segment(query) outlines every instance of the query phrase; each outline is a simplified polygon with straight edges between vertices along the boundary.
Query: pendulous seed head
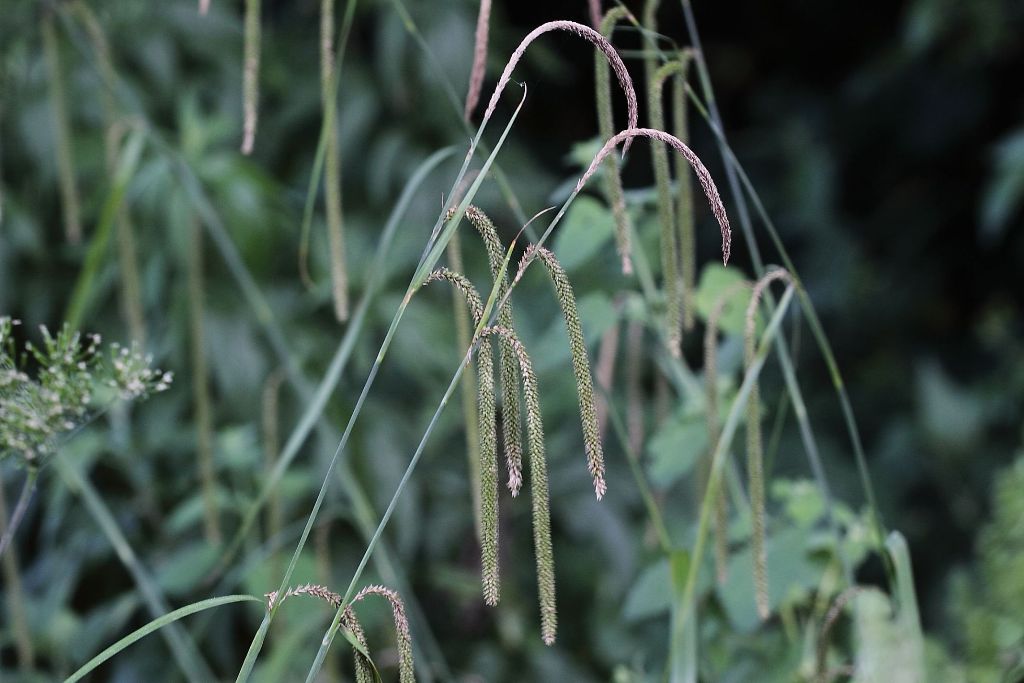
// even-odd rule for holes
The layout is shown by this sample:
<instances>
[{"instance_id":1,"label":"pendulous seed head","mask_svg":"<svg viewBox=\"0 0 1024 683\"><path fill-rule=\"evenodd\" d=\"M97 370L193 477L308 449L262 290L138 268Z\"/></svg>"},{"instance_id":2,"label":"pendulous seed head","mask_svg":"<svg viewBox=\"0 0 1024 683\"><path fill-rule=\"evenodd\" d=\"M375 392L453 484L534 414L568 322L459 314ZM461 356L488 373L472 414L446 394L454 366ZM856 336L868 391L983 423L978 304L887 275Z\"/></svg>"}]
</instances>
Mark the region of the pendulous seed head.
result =
<instances>
[{"instance_id":1,"label":"pendulous seed head","mask_svg":"<svg viewBox=\"0 0 1024 683\"><path fill-rule=\"evenodd\" d=\"M579 192L596 170L607 155L619 144L637 137L645 137L666 143L686 158L696 174L721 229L723 262L727 265L731 248L731 229L726 212L718 191L710 174L695 153L685 144L674 136L663 131L646 128L630 128L620 132L608 140L592 161L589 167L576 186L576 192Z\"/></svg>"},{"instance_id":2,"label":"pendulous seed head","mask_svg":"<svg viewBox=\"0 0 1024 683\"><path fill-rule=\"evenodd\" d=\"M606 492L605 467L591 373L582 327L572 286L564 269L551 250L531 244L523 255L521 270L533 259L539 259L545 266L550 276L563 314L570 343L570 350L577 388L587 464L593 481L596 496L599 501Z\"/></svg>"}]
</instances>

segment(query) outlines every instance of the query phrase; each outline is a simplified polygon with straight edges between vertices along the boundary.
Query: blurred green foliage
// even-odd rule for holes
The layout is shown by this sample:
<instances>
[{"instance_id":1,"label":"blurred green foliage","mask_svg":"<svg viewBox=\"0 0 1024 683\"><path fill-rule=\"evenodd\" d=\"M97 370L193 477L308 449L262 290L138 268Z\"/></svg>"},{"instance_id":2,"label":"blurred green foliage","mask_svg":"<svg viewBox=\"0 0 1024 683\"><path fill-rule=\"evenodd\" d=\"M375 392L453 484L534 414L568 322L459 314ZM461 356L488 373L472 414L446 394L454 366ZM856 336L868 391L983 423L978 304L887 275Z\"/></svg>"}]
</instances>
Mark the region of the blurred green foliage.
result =
<instances>
[{"instance_id":1,"label":"blurred green foliage","mask_svg":"<svg viewBox=\"0 0 1024 683\"><path fill-rule=\"evenodd\" d=\"M908 536L924 631L927 680L1021 681L1024 601L1022 469L1010 464L1024 439L1024 147L1021 143L1024 9L1012 1L917 0L907 4L693 3L731 141L782 232L836 349L863 431L885 522ZM203 17L191 1L162 3L91 2L118 78L111 94L121 123L142 145L122 198L134 226L147 349L177 377L172 389L137 407L115 409L66 444L64 454L99 490L131 545L174 608L218 594L274 590L337 443L320 431L305 444L226 575L209 584L219 553L204 536L187 278L192 227L204 229L203 347L209 367L216 508L228 536L237 529L306 403L291 385L278 382L287 361L311 382L321 379L344 330L332 315L323 211L314 218L310 291L297 278L301 216L320 127L316 1L264 2L260 121L253 157L241 156L241 3L214 2ZM463 680L662 680L674 597L671 562L655 538L619 436L607 429L609 496L597 504L587 477L563 323L544 277L530 272L517 292L517 326L536 363L546 424L562 630L556 648L544 648L538 635L528 505L502 494L503 600L496 610L483 606L461 414L449 407L384 536L393 566L373 562L367 582L404 574L420 673ZM84 292L80 326L107 339L129 341L115 227L91 271L84 266L118 187L106 156L105 82L93 39L67 2L12 0L0 17L0 314L59 327L77 290ZM733 515L727 583L716 586L710 559L698 585L701 681L813 680L819 632L843 581L841 554L864 585L885 584L829 378L812 346L789 337L837 503L830 510L845 532L840 540L830 532L829 509L809 476L795 423L783 417L770 464L769 574L773 619L762 626L754 610L748 515ZM383 222L418 163L442 146L465 143L461 100L471 61L476 2L360 2L341 75L338 108L348 261L354 302L363 294ZM0 671L12 680L50 680L70 673L107 645L150 619L130 574L62 478L46 469L12 554L5 556ZM693 543L699 460L707 450L702 403L656 362L654 336L643 336L636 398L628 385L626 327L653 320L635 281L619 274L610 213L595 194L574 203L552 242L574 285L592 363L610 330L623 328L611 395L616 409L640 427L641 465L676 546ZM349 445L346 459L377 515L385 508L463 350L457 348L448 293L424 291L413 302ZM530 85L526 106L498 160L527 215L562 200L597 147L590 48L553 37L532 47L514 77ZM325 422L343 427L458 165L448 160L414 196ZM361 506L334 485L294 581L346 585L366 543ZM899 598L870 588L834 626L827 655L830 668L883 659L902 637ZM320 604L292 599L275 622L256 673L261 681L301 680L330 616ZM85 241L65 241L42 21L55 20ZM232 678L263 613L258 604L220 608L182 622L217 676ZM490 84L521 37L544 20L586 17L581 3L495 3L488 73ZM638 244L658 271L656 210L646 150L638 143L623 171ZM697 215L701 270L698 304L704 315L726 283L751 273L745 245L737 239L728 270L717 264L714 222L702 204ZM95 680L176 680L163 639L150 636L101 667ZM741 301L723 319L720 399L732 402L742 363ZM360 615L385 676L396 676L388 608L369 605ZM494 217L507 245L521 228L492 178L474 200ZM270 308L253 307L210 223L220 222ZM770 366L762 379L766 436L785 401L778 370ZM477 284L489 282L485 251L467 232L462 240L467 273ZM694 116L694 146L717 180L725 177L710 133ZM678 3L664 3L658 25L677 43L687 42ZM638 33L625 28L614 36L634 74L641 74ZM349 676L351 652L337 641L324 676ZM5 463L0 475L8 504L21 486L21 472ZM286 359L265 332L269 315L284 332ZM684 340L685 358L700 371L699 333Z\"/></svg>"}]
</instances>

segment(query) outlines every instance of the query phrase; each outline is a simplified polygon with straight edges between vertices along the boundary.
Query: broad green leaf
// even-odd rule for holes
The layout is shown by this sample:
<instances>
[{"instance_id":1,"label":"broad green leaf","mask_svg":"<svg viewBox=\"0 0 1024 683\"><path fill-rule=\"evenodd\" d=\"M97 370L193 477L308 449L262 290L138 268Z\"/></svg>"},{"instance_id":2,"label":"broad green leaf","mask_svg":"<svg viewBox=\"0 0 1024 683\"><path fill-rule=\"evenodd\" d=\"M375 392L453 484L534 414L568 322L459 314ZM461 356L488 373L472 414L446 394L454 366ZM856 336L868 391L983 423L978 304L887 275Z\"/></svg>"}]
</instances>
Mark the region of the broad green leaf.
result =
<instances>
[{"instance_id":1,"label":"broad green leaf","mask_svg":"<svg viewBox=\"0 0 1024 683\"><path fill-rule=\"evenodd\" d=\"M662 490L668 488L692 469L700 457L707 452L708 446L706 426L699 414L676 416L665 423L648 442L647 451L649 461L647 469L653 486Z\"/></svg>"},{"instance_id":2,"label":"broad green leaf","mask_svg":"<svg viewBox=\"0 0 1024 683\"><path fill-rule=\"evenodd\" d=\"M716 263L710 263L702 269L696 293L697 312L703 320L707 320L720 298L738 283L746 279L746 275L736 266L724 267ZM719 321L719 328L723 333L742 334L744 326L745 312L750 300L750 292L747 287L733 291Z\"/></svg>"}]
</instances>

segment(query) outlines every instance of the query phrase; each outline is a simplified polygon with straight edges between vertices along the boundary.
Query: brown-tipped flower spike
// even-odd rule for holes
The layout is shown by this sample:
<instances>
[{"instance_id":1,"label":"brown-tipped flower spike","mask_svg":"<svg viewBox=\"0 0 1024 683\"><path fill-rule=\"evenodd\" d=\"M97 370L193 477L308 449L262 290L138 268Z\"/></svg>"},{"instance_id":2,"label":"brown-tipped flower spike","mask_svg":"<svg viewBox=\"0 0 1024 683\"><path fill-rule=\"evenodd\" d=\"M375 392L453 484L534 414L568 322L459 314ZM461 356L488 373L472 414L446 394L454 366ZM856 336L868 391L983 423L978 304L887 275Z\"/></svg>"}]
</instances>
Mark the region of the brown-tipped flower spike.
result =
<instances>
[{"instance_id":1,"label":"brown-tipped flower spike","mask_svg":"<svg viewBox=\"0 0 1024 683\"><path fill-rule=\"evenodd\" d=\"M491 9L491 0L481 0L480 3L475 35L474 54L464 112L464 117L468 122L479 101L486 71L486 64L489 27L489 20Z\"/></svg>"},{"instance_id":2,"label":"brown-tipped flower spike","mask_svg":"<svg viewBox=\"0 0 1024 683\"><path fill-rule=\"evenodd\" d=\"M766 548L765 543L765 503L760 401L758 383L754 381L749 395L747 407L747 454L748 484L752 514L752 541L755 593L758 612L762 620L767 619L770 613L768 589ZM790 281L789 273L780 267L767 272L754 286L752 295L746 311L745 332L745 367L749 368L754 359L756 348L756 313L763 293L773 281Z\"/></svg>"},{"instance_id":3,"label":"brown-tipped flower spike","mask_svg":"<svg viewBox=\"0 0 1024 683\"><path fill-rule=\"evenodd\" d=\"M415 683L415 677L411 635L403 601L397 592L380 585L371 585L364 588L356 594L346 611L346 615L355 623L355 618L352 607L370 595L375 595L385 598L391 605L396 632L399 657L399 677L400 683Z\"/></svg>"},{"instance_id":4,"label":"brown-tipped flower spike","mask_svg":"<svg viewBox=\"0 0 1024 683\"><path fill-rule=\"evenodd\" d=\"M706 429L711 453L716 448L720 435L718 404L718 395L717 342L719 322L729 301L741 290L750 286L746 281L735 283L726 289L717 300L707 320L704 342L705 402ZM716 575L719 582L723 584L727 577L728 552L727 523L728 510L723 492L719 489L716 495L714 520ZM710 471L710 461L704 467L705 474L702 478L702 488L705 487Z\"/></svg>"},{"instance_id":5,"label":"brown-tipped flower spike","mask_svg":"<svg viewBox=\"0 0 1024 683\"><path fill-rule=\"evenodd\" d=\"M483 329L481 336L499 335L512 341L520 362L527 415L527 441L530 451L531 496L538 589L541 617L541 632L543 641L549 645L554 644L557 628L554 562L551 536L548 483L543 431L536 376L527 352L512 330L497 325Z\"/></svg>"},{"instance_id":6,"label":"brown-tipped flower spike","mask_svg":"<svg viewBox=\"0 0 1024 683\"><path fill-rule=\"evenodd\" d=\"M592 161L590 166L577 184L576 191L580 191L608 154L621 143L626 142L635 137L645 137L666 143L685 157L695 172L715 216L721 228L723 263L727 265L730 254L731 244L731 229L726 212L718 191L709 173L695 153L685 144L674 136L663 131L645 128L631 128L620 132L608 140Z\"/></svg>"},{"instance_id":7,"label":"brown-tipped flower spike","mask_svg":"<svg viewBox=\"0 0 1024 683\"><path fill-rule=\"evenodd\" d=\"M523 256L521 270L536 257L547 267L565 320L574 372L577 386L588 469L592 477L596 496L599 501L606 492L605 467L590 367L581 323L572 287L564 269L550 250L530 244Z\"/></svg>"},{"instance_id":8,"label":"brown-tipped flower spike","mask_svg":"<svg viewBox=\"0 0 1024 683\"><path fill-rule=\"evenodd\" d=\"M509 476L508 486L513 497L518 496L522 483L522 437L519 388L520 382L516 354L510 342L504 338L498 338L501 350L502 418L504 444ZM505 250L494 224L485 213L475 206L469 206L464 214L481 236L487 253L492 276L496 280L501 272L505 256ZM511 301L506 301L498 312L498 326L514 329ZM509 288L507 277L499 284L498 296L504 297Z\"/></svg>"},{"instance_id":9,"label":"brown-tipped flower spike","mask_svg":"<svg viewBox=\"0 0 1024 683\"><path fill-rule=\"evenodd\" d=\"M350 604L344 611L341 621L341 626L350 632L363 651L369 652L367 640L363 629ZM354 675L355 683L375 683L375 677L372 664L361 652L354 648Z\"/></svg>"},{"instance_id":10,"label":"brown-tipped flower spike","mask_svg":"<svg viewBox=\"0 0 1024 683\"><path fill-rule=\"evenodd\" d=\"M480 452L480 504L482 583L485 603L492 606L498 604L500 593L500 584L498 554L499 541L498 534L498 489L496 415L493 358L490 340L485 337L480 342L477 356L478 370L478 416ZM453 287L465 296L475 324L479 324L484 309L480 296L468 279L458 273L443 268L435 271L427 278L426 283L441 280L451 283Z\"/></svg>"},{"instance_id":11,"label":"brown-tipped flower spike","mask_svg":"<svg viewBox=\"0 0 1024 683\"><path fill-rule=\"evenodd\" d=\"M627 102L627 114L628 128L636 128L638 120L638 108L636 95L631 78L621 58L611 44L596 30L575 22L565 20L548 22L536 28L524 38L507 63L488 104L484 119L491 117L501 94L509 82L512 72L527 48L538 36L553 30L565 30L589 41L605 54L625 94ZM629 146L628 140L623 149L624 155Z\"/></svg>"}]
</instances>

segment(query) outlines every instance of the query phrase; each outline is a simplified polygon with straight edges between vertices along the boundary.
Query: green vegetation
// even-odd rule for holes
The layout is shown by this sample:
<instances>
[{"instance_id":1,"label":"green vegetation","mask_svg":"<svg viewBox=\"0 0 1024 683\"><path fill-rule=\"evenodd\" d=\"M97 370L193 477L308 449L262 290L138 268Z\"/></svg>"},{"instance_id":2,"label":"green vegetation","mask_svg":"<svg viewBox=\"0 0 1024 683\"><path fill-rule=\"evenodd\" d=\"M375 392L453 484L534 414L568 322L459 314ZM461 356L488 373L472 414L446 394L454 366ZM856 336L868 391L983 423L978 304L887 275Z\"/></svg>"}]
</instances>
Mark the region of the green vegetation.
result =
<instances>
[{"instance_id":1,"label":"green vegetation","mask_svg":"<svg viewBox=\"0 0 1024 683\"><path fill-rule=\"evenodd\" d=\"M852 248L827 155L801 131L727 135L743 59L701 45L702 3L580 3L569 17L493 2L113 2L20 0L0 17L0 667L4 680L289 681L737 681L1013 683L1024 679L1023 317L1011 290L1024 248L1009 226L1024 203L1020 133L999 135L992 178L980 194L979 243L1002 244L999 288L960 311L972 339L934 348L899 313L927 309L935 320L975 290L958 261L927 260L928 216L957 198L933 195L924 203L902 178L888 175L887 148L872 138L870 168L896 189L864 179L872 206L916 206L884 229L883 247ZM911 84L928 79L906 65L944 51L957 21L961 65L1014 53L1006 32L1022 13L995 0L969 10L918 0L905 18L905 45L882 60ZM917 159L946 148L936 107L905 128L919 134ZM983 345L985 358L946 368L959 346ZM932 271L942 266L961 280L940 293ZM776 102L780 89L766 74L755 90ZM747 34L743 12L730 9L737 43ZM864 65L855 92L880 86Z\"/></svg>"}]
</instances>

